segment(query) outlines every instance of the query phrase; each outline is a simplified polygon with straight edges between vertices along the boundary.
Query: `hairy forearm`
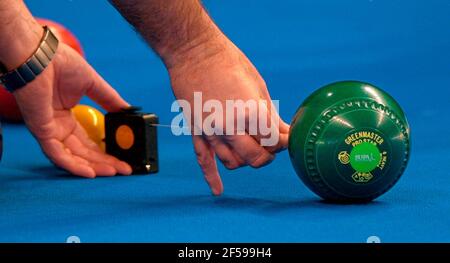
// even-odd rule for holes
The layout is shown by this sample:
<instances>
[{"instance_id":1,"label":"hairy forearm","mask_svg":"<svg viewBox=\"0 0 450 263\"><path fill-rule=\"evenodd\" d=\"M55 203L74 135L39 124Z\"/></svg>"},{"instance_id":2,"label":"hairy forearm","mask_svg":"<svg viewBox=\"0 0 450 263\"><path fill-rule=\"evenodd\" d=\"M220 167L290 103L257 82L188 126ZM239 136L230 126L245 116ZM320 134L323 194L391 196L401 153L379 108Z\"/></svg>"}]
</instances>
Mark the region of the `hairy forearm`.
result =
<instances>
[{"instance_id":1,"label":"hairy forearm","mask_svg":"<svg viewBox=\"0 0 450 263\"><path fill-rule=\"evenodd\" d=\"M37 47L43 34L43 30L34 19L22 0L0 0L0 15L1 19L0 24L0 62L9 70L17 67L26 61L27 58L32 55L32 54Z\"/></svg>"},{"instance_id":2,"label":"hairy forearm","mask_svg":"<svg viewBox=\"0 0 450 263\"><path fill-rule=\"evenodd\" d=\"M161 57L169 68L187 54L196 49L202 49L202 53L206 56L210 53L216 52L220 47L212 45L205 49L205 44L221 35L220 31L208 15L199 0L109 0L118 9L128 22L134 26L152 47Z\"/></svg>"}]
</instances>

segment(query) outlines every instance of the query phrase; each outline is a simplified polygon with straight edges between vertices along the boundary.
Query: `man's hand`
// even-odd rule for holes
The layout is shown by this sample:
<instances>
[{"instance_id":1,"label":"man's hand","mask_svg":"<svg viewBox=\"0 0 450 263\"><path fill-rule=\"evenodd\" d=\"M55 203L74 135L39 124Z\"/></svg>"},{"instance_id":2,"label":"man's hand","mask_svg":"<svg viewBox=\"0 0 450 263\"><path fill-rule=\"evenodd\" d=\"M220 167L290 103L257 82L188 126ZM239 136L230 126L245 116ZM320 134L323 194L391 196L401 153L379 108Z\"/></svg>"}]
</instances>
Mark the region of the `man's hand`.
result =
<instances>
[{"instance_id":1,"label":"man's hand","mask_svg":"<svg viewBox=\"0 0 450 263\"><path fill-rule=\"evenodd\" d=\"M30 83L14 92L26 124L41 146L45 154L58 166L76 175L92 178L96 176L111 176L117 173L124 174L131 174L131 167L113 157L102 152L96 144L88 138L87 134L71 113L71 108L75 106L85 94L109 111L116 111L128 105L111 86L107 84L81 56L68 46L60 42L52 61L45 70ZM31 56L38 46L44 31L21 0L1 0L0 5L0 16L2 20L0 27L0 61L7 70L15 69L22 64Z\"/></svg>"},{"instance_id":2,"label":"man's hand","mask_svg":"<svg viewBox=\"0 0 450 263\"><path fill-rule=\"evenodd\" d=\"M194 92L201 92L203 101L214 99L225 105L226 100L260 101L264 100L270 105L271 101L265 83L255 68L242 52L228 40L210 18L202 6L199 0L154 0L150 1L132 0L110 0L128 21L134 26L161 57L169 71L173 90L177 98L188 101L192 110L194 106ZM273 160L276 152L286 148L289 128L271 108L267 106L265 115L261 116L259 121L264 118L269 119L269 123L279 126L271 134L279 139L276 145L268 147L264 147L260 145L262 134L231 135L197 135L193 136L194 147L201 167L206 179L215 195L223 193L223 186L216 167L215 155L219 158L227 168L232 169L246 165L259 168ZM205 118L205 116L198 116L192 111L191 120L195 118ZM226 130L226 125L220 124L218 129ZM245 120L248 124L247 115Z\"/></svg>"},{"instance_id":3,"label":"man's hand","mask_svg":"<svg viewBox=\"0 0 450 263\"><path fill-rule=\"evenodd\" d=\"M98 146L88 138L87 134L76 120L71 112L71 108L75 106L85 94L109 111L117 111L128 105L111 86L109 86L81 56L68 46L60 42L56 53L51 63L36 79L24 87L14 92L25 121L28 127L40 144L45 154L58 166L76 175L91 178L98 176L111 176L118 173L127 175L131 173L131 169L128 164L102 152Z\"/></svg>"},{"instance_id":4,"label":"man's hand","mask_svg":"<svg viewBox=\"0 0 450 263\"><path fill-rule=\"evenodd\" d=\"M266 165L274 159L276 153L286 148L288 140L289 126L281 120L278 114L271 107L271 99L264 81L256 69L243 53L230 41L224 35L219 35L187 51L181 56L177 58L178 64L174 64L169 70L173 89L177 99L187 100L191 106L191 121L196 117L193 112L194 104L193 92L201 92L203 101L214 100L220 101L225 109L226 100L234 101L238 100L259 102L260 100L267 102L267 108L262 112L266 115L260 116L261 112L255 112L241 116L232 115L237 119L243 118L247 128L246 135L236 135L236 126L233 134L226 134L228 119L221 124L216 122L216 128L221 129L224 136L214 135L193 135L193 142L196 155L207 182L215 195L220 195L223 191L223 187L216 164L215 155L229 170L248 165L255 168ZM268 118L270 124L279 126L273 128L271 136L276 138L278 143L272 146L266 147L261 146L261 134L248 134L248 128L250 121L250 114L260 114L255 117ZM227 118L224 111L223 119Z\"/></svg>"}]
</instances>

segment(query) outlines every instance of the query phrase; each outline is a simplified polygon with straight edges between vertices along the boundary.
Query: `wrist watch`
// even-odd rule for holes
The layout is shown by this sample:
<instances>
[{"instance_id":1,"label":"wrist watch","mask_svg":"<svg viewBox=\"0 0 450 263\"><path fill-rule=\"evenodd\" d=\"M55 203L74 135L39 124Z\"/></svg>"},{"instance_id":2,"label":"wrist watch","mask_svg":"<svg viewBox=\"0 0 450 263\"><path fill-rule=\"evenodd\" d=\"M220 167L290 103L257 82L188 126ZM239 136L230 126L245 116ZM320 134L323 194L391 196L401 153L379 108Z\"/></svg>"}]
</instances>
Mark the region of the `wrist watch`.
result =
<instances>
[{"instance_id":1,"label":"wrist watch","mask_svg":"<svg viewBox=\"0 0 450 263\"><path fill-rule=\"evenodd\" d=\"M41 73L42 73L51 61L57 49L58 45L58 40L48 27L44 25L44 34L40 43L38 47L31 57L27 61L17 68L8 72L3 65L0 65L0 84L4 85L8 91L13 92L18 89L26 85L32 81Z\"/></svg>"}]
</instances>

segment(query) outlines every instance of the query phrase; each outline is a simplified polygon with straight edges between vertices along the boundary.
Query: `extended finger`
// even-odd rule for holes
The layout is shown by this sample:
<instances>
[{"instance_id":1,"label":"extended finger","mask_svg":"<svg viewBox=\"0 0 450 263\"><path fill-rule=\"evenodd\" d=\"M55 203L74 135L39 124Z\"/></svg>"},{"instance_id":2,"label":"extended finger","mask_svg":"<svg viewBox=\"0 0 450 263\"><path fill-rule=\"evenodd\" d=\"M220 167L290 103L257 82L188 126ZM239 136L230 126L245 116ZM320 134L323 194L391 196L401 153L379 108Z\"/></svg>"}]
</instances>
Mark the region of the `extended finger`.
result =
<instances>
[{"instance_id":1,"label":"extended finger","mask_svg":"<svg viewBox=\"0 0 450 263\"><path fill-rule=\"evenodd\" d=\"M85 159L90 162L91 167L96 171L97 175L104 176L110 176L118 173L122 174L127 175L131 173L131 167L124 162L120 161L116 158L112 156L106 154L102 152L96 151L89 148L82 144L78 137L72 134L73 135L68 136L64 141L65 146L71 150L73 154ZM109 166L111 168L106 168Z\"/></svg>"},{"instance_id":2,"label":"extended finger","mask_svg":"<svg viewBox=\"0 0 450 263\"><path fill-rule=\"evenodd\" d=\"M198 135L194 135L193 138L194 149L197 157L197 160L201 168L204 175L205 179L210 187L211 190L214 195L221 195L223 192L223 185L218 171L216 162L214 157L215 157L213 150L208 143L202 136Z\"/></svg>"},{"instance_id":3,"label":"extended finger","mask_svg":"<svg viewBox=\"0 0 450 263\"><path fill-rule=\"evenodd\" d=\"M119 93L106 82L89 64L88 67L89 75L92 79L92 85L86 90L86 95L97 103L101 106L107 111L111 112L115 112L119 111L124 108L128 107L129 105L119 94Z\"/></svg>"},{"instance_id":4,"label":"extended finger","mask_svg":"<svg viewBox=\"0 0 450 263\"><path fill-rule=\"evenodd\" d=\"M95 178L96 174L93 168L83 161L80 161L77 157L73 156L70 152L66 151L64 145L59 141L55 139L50 139L45 141L41 142L41 146L46 155L51 159L54 164L62 168L75 175L90 178Z\"/></svg>"}]
</instances>

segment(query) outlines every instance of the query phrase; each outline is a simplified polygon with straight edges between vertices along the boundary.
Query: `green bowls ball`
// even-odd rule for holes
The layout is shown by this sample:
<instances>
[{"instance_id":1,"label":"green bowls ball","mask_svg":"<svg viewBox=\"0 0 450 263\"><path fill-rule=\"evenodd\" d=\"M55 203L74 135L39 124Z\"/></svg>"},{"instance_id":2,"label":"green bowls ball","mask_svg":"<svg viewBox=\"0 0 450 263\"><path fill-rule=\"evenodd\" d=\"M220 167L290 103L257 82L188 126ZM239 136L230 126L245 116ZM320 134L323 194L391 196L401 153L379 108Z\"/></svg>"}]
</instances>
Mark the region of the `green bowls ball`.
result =
<instances>
[{"instance_id":1,"label":"green bowls ball","mask_svg":"<svg viewBox=\"0 0 450 263\"><path fill-rule=\"evenodd\" d=\"M337 202L368 202L378 197L390 189L399 179L405 170L410 156L410 129L404 113L400 106L389 94L370 84L356 81L345 81L331 84L318 90L308 97L298 109L292 121L289 137L289 154L294 168L301 180L314 192L325 200Z\"/></svg>"}]
</instances>

